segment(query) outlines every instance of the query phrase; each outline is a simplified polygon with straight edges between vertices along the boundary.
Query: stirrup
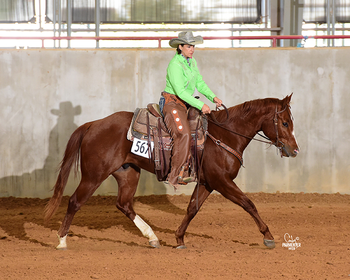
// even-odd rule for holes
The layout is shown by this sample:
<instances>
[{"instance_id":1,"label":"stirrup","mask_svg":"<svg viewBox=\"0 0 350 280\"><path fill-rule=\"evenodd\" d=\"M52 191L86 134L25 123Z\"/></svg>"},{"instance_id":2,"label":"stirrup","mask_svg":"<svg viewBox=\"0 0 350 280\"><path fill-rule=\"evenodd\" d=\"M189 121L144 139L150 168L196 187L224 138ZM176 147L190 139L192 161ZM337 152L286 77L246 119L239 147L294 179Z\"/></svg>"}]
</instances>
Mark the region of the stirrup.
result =
<instances>
[{"instance_id":1,"label":"stirrup","mask_svg":"<svg viewBox=\"0 0 350 280\"><path fill-rule=\"evenodd\" d=\"M184 177L184 178L180 176L178 178L178 184L182 185L186 185L191 182L195 182L196 180L196 178L190 177Z\"/></svg>"},{"instance_id":2,"label":"stirrup","mask_svg":"<svg viewBox=\"0 0 350 280\"><path fill-rule=\"evenodd\" d=\"M181 167L181 169L179 173L178 180L178 184L182 185L186 185L191 182L193 182L197 179L193 177L184 177L185 169L185 167L187 172L188 167L185 165Z\"/></svg>"}]
</instances>

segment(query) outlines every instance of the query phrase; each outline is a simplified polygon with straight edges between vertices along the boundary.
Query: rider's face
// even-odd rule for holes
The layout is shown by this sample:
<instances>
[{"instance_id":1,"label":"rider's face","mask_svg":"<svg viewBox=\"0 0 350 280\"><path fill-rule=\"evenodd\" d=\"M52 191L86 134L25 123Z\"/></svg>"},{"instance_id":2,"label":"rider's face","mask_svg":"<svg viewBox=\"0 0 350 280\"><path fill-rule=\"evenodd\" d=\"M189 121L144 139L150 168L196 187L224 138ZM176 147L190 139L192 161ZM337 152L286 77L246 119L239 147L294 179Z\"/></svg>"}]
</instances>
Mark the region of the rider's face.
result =
<instances>
[{"instance_id":1,"label":"rider's face","mask_svg":"<svg viewBox=\"0 0 350 280\"><path fill-rule=\"evenodd\" d=\"M192 58L194 51L195 46L193 45L189 45L185 44L185 45L182 46L181 44L179 47L180 49L182 54L186 59L188 58Z\"/></svg>"}]
</instances>

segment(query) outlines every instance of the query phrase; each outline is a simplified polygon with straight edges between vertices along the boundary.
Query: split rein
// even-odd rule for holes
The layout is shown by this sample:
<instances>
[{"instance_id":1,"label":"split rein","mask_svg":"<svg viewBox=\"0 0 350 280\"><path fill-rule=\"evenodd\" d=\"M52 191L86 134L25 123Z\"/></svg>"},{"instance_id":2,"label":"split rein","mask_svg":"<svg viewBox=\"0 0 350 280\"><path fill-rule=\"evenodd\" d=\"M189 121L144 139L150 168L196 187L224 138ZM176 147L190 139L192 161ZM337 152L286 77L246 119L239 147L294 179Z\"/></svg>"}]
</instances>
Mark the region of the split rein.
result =
<instances>
[{"instance_id":1,"label":"split rein","mask_svg":"<svg viewBox=\"0 0 350 280\"><path fill-rule=\"evenodd\" d=\"M275 146L281 151L284 147L284 143L280 141L278 135L278 126L277 128L278 120L278 114L282 113L283 112L287 109L287 105L283 110L277 112L277 105L276 108L274 118L274 120L273 118L276 135L276 142L272 142L269 138L264 135L263 135L258 132L257 134L261 137L269 141L266 141L247 136L239 133L228 128L224 126L227 122L229 118L229 113L227 108L223 103L222 105L226 113L226 119L222 122L217 121L217 120L213 114L209 114L210 118L207 117L207 120L224 129L229 132L240 136L248 139L253 140ZM220 146L237 157L239 160L242 166L243 166L243 160L241 154L236 151L213 136L207 131L206 130L206 134L216 145ZM279 148L278 144L282 144Z\"/></svg>"}]
</instances>

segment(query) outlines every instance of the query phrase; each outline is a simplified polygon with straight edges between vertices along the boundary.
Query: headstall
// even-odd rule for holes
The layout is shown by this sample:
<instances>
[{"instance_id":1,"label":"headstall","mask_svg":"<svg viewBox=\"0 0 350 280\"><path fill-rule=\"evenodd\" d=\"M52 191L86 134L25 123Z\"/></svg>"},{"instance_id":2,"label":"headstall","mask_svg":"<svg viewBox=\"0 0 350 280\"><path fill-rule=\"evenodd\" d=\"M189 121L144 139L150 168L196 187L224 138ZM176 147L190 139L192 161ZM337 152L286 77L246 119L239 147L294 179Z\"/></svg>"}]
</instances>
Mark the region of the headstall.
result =
<instances>
[{"instance_id":1,"label":"headstall","mask_svg":"<svg viewBox=\"0 0 350 280\"><path fill-rule=\"evenodd\" d=\"M266 141L247 136L234 131L224 127L224 124L228 121L229 117L229 113L226 106L222 104L226 112L226 116L227 116L225 121L221 123L217 121L215 117L212 115L207 119L216 125L230 132L245 138L276 146L276 147L280 152L282 156L282 150L284 150L285 146L283 142L279 140L278 127L278 115L282 113L286 110L291 107L288 105L282 110L281 111L277 111L277 104L276 107L274 117L273 119L276 136L276 141L272 143L271 139L266 136L261 134L258 132L257 134L267 140L269 141ZM214 143L223 148L232 154L237 157L243 167L243 159L241 154L224 143L217 139L207 131L205 133ZM292 120L293 118L290 112L290 116Z\"/></svg>"}]
</instances>

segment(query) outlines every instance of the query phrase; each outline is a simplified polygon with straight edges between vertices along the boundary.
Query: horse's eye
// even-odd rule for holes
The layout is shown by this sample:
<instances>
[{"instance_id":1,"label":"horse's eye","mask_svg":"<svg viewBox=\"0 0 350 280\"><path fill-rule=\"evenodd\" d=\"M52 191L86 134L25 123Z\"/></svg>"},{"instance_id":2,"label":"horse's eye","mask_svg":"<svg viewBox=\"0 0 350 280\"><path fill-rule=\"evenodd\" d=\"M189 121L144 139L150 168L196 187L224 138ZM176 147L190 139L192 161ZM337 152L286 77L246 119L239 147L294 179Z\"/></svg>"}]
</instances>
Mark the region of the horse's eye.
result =
<instances>
[{"instance_id":1,"label":"horse's eye","mask_svg":"<svg viewBox=\"0 0 350 280\"><path fill-rule=\"evenodd\" d=\"M287 122L283 122L283 126L287 128L288 127L288 123Z\"/></svg>"}]
</instances>

